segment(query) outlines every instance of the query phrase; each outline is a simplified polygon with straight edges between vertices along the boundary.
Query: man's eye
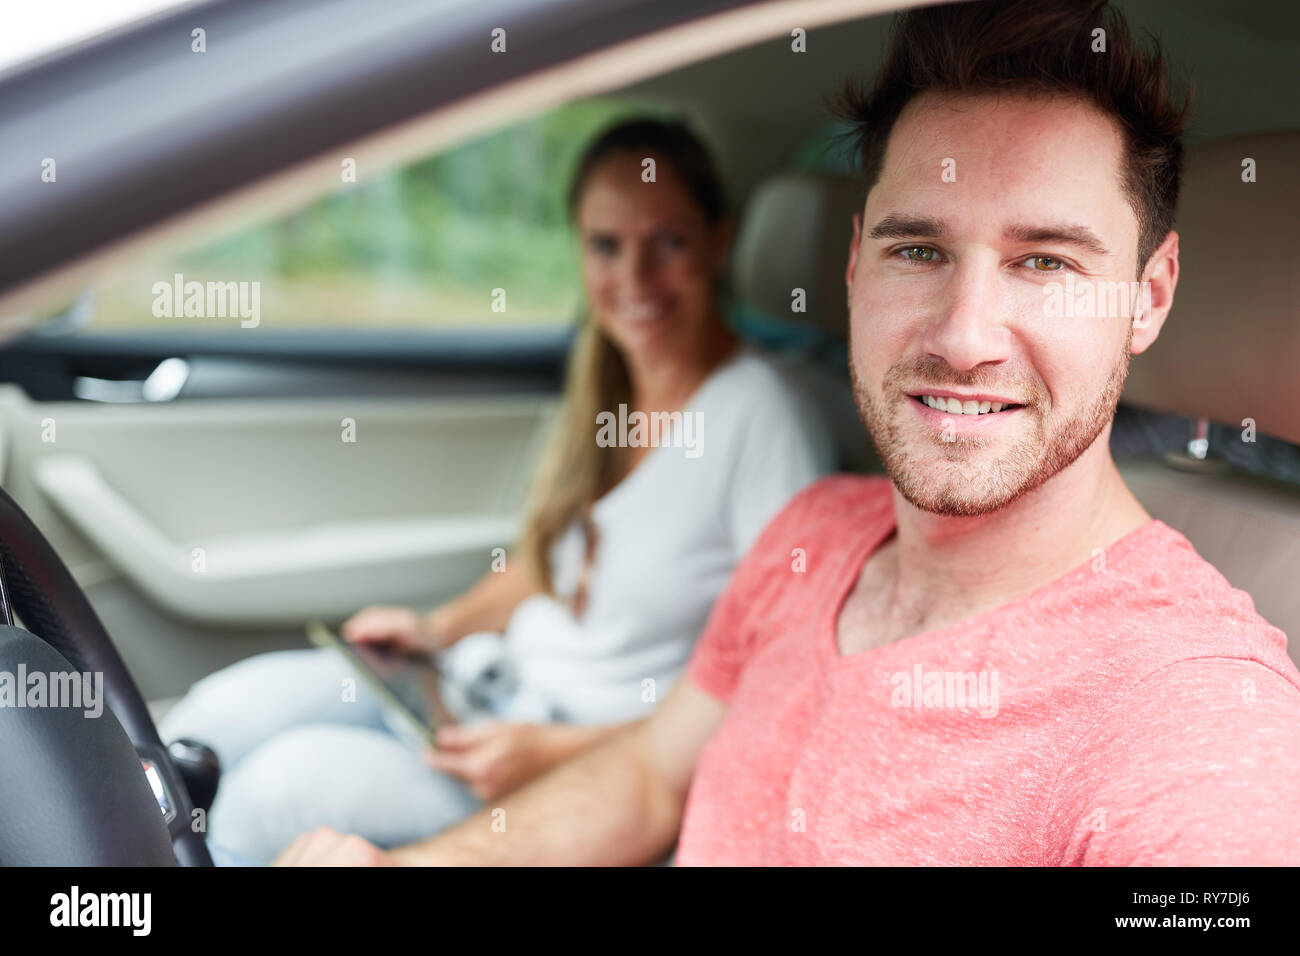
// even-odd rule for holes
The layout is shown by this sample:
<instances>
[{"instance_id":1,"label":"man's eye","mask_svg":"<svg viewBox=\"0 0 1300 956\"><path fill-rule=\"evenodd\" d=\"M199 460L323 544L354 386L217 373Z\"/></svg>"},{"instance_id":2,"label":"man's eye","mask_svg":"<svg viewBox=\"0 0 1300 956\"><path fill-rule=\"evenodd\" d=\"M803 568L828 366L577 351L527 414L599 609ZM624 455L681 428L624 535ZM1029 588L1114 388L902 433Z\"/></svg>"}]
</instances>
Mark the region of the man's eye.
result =
<instances>
[{"instance_id":1,"label":"man's eye","mask_svg":"<svg viewBox=\"0 0 1300 956\"><path fill-rule=\"evenodd\" d=\"M916 246L912 247L907 247L898 251L909 261L918 262L929 262L936 261L937 252L931 247Z\"/></svg>"},{"instance_id":2,"label":"man's eye","mask_svg":"<svg viewBox=\"0 0 1300 956\"><path fill-rule=\"evenodd\" d=\"M1065 267L1064 261L1051 256L1034 256L1024 261L1031 264L1031 268L1037 271L1059 271Z\"/></svg>"},{"instance_id":3,"label":"man's eye","mask_svg":"<svg viewBox=\"0 0 1300 956\"><path fill-rule=\"evenodd\" d=\"M617 240L611 237L598 236L590 238L588 246L591 251L599 255L611 255L617 252L618 244Z\"/></svg>"}]
</instances>

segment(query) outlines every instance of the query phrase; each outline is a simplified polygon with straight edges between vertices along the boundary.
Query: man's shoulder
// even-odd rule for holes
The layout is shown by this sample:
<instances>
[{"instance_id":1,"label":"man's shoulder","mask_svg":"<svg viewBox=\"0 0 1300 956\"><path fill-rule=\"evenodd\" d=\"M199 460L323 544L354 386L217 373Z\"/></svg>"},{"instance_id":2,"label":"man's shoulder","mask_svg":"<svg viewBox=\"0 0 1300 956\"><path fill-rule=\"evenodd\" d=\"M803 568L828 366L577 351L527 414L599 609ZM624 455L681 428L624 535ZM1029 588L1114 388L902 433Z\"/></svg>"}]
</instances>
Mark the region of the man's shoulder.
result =
<instances>
[{"instance_id":1,"label":"man's shoulder","mask_svg":"<svg viewBox=\"0 0 1300 956\"><path fill-rule=\"evenodd\" d=\"M783 539L793 534L811 543L818 543L827 538L842 541L853 541L857 532L868 531L881 521L892 520L892 484L886 476L870 475L835 474L819 479L794 496L768 526L768 530Z\"/></svg>"},{"instance_id":2,"label":"man's shoulder","mask_svg":"<svg viewBox=\"0 0 1300 956\"><path fill-rule=\"evenodd\" d=\"M1153 666L1161 667L1193 659L1210 668L1215 660L1255 661L1300 688L1300 674L1286 652L1287 636L1258 613L1250 594L1233 586L1215 566L1205 559L1182 533L1159 521L1153 521L1142 547L1133 551L1122 564L1119 593L1123 593L1126 641L1139 632Z\"/></svg>"},{"instance_id":3,"label":"man's shoulder","mask_svg":"<svg viewBox=\"0 0 1300 956\"><path fill-rule=\"evenodd\" d=\"M1286 652L1285 635L1258 614L1249 595L1233 586L1179 531L1153 520L1112 564L1096 565L1088 580L1091 613L1081 613L1069 654L1058 656L1052 714L1065 734L1058 742L1061 761L1045 804L1049 829L1056 834L1061 862L1113 865L1275 864L1294 861L1291 846L1280 852L1268 832L1295 832L1297 803L1292 786L1278 786L1277 775L1294 776L1300 756L1300 674ZM1072 718L1060 719L1072 702L1077 705Z\"/></svg>"},{"instance_id":4,"label":"man's shoulder","mask_svg":"<svg viewBox=\"0 0 1300 956\"><path fill-rule=\"evenodd\" d=\"M883 522L893 523L891 483L881 476L831 475L813 483L794 496L768 524L737 567L721 600L716 605L696 653L693 675L698 684L726 699L738 674L762 645L777 637L805 634L818 614L826 582L843 566L849 551L859 546L864 537L880 531Z\"/></svg>"},{"instance_id":5,"label":"man's shoulder","mask_svg":"<svg viewBox=\"0 0 1300 956\"><path fill-rule=\"evenodd\" d=\"M893 522L891 483L882 476L835 474L814 481L795 495L766 525L742 561L736 577L751 579L767 577L789 584L789 574L772 574L776 570L788 570L793 555L819 556L809 565L825 569L829 564L823 558L854 548L862 538L878 530L882 522Z\"/></svg>"}]
</instances>

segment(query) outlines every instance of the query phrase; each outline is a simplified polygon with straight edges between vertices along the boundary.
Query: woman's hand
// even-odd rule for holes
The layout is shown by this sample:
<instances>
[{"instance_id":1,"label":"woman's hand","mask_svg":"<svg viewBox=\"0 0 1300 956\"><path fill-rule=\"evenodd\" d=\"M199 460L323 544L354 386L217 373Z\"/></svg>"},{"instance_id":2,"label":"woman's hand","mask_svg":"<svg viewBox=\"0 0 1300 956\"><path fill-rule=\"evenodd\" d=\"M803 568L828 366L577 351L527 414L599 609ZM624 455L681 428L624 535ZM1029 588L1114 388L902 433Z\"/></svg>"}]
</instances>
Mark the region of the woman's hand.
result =
<instances>
[{"instance_id":1,"label":"woman's hand","mask_svg":"<svg viewBox=\"0 0 1300 956\"><path fill-rule=\"evenodd\" d=\"M431 653L439 649L439 642L431 632L427 619L410 608L393 606L373 606L356 613L341 626L341 635L347 641L360 644L380 644L408 652Z\"/></svg>"},{"instance_id":2,"label":"woman's hand","mask_svg":"<svg viewBox=\"0 0 1300 956\"><path fill-rule=\"evenodd\" d=\"M537 777L562 760L571 751L561 743L567 728L544 725L491 721L465 726L443 726L437 733L438 750L427 751L426 758L432 768L449 773L465 781L473 793L483 800L490 800L508 793Z\"/></svg>"}]
</instances>

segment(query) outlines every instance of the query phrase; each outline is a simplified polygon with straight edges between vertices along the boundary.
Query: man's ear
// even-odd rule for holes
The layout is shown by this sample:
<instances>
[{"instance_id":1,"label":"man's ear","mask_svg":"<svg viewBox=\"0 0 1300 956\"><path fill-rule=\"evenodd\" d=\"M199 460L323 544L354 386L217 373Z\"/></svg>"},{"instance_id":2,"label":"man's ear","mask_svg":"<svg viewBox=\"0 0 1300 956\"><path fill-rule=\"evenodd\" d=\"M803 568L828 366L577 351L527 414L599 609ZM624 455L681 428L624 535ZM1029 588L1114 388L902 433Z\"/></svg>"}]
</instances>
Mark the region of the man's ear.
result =
<instances>
[{"instance_id":1,"label":"man's ear","mask_svg":"<svg viewBox=\"0 0 1300 956\"><path fill-rule=\"evenodd\" d=\"M1133 321L1133 333L1130 348L1132 355L1141 354L1155 341L1172 306L1179 273L1179 235L1171 230L1149 259L1143 271L1140 293Z\"/></svg>"},{"instance_id":2,"label":"man's ear","mask_svg":"<svg viewBox=\"0 0 1300 956\"><path fill-rule=\"evenodd\" d=\"M845 278L847 288L851 289L854 279L861 236L862 213L858 212L853 217L853 234L851 239L850 252Z\"/></svg>"}]
</instances>

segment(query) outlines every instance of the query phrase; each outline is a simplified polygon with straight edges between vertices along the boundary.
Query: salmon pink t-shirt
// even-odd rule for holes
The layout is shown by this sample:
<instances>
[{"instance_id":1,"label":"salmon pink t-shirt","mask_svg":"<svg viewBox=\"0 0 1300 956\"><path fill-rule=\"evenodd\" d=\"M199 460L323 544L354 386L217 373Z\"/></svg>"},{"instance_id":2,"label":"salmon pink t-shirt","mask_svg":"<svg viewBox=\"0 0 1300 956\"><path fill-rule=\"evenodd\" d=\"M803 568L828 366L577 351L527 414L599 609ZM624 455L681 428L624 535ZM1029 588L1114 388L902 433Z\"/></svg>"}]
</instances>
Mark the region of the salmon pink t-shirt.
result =
<instances>
[{"instance_id":1,"label":"salmon pink t-shirt","mask_svg":"<svg viewBox=\"0 0 1300 956\"><path fill-rule=\"evenodd\" d=\"M796 497L765 530L720 599L687 669L697 686L729 705L725 721L700 755L686 809L676 862L690 864L1043 865L1294 865L1300 863L1300 674L1285 653L1285 635L1258 616L1248 595L1234 588L1175 530L1153 519L1077 569L1022 597L954 625L844 657L836 646L835 621L867 558L895 529L891 484L885 478L841 476L820 481Z\"/></svg>"}]
</instances>

